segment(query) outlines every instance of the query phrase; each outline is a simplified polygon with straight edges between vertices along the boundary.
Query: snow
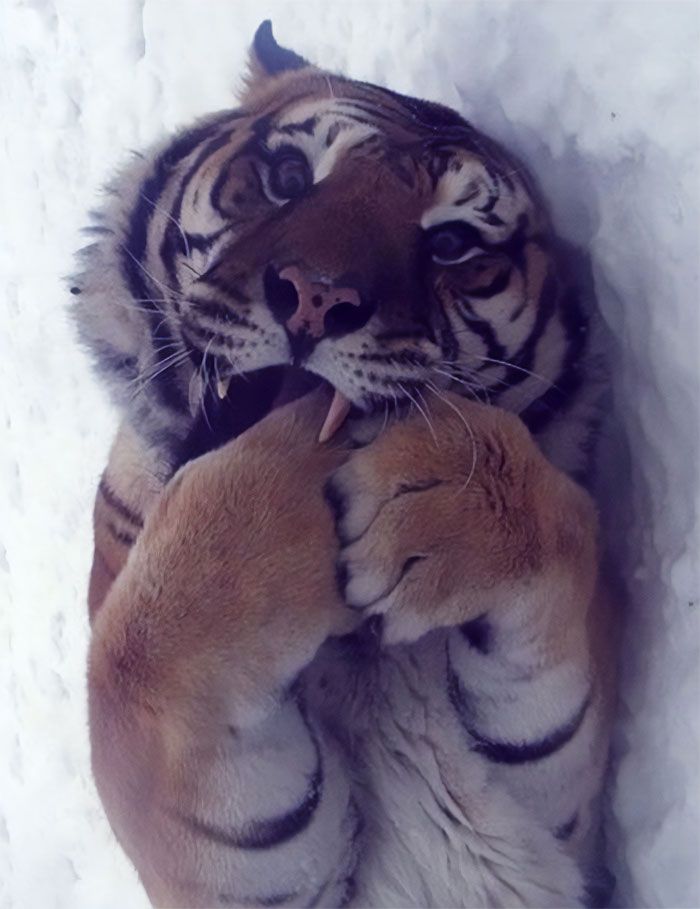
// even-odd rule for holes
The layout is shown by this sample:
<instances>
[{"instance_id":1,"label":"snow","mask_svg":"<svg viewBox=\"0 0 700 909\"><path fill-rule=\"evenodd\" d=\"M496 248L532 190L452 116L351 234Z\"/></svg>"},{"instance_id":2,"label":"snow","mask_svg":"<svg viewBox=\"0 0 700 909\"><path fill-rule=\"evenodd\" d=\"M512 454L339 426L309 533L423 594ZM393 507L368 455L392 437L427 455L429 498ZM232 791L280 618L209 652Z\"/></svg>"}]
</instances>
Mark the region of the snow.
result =
<instances>
[{"instance_id":1,"label":"snow","mask_svg":"<svg viewBox=\"0 0 700 909\"><path fill-rule=\"evenodd\" d=\"M0 7L1 204L0 463L0 628L6 656L0 664L0 906L111 907L147 905L133 872L115 844L99 806L88 768L84 667L88 631L84 596L91 549L90 510L115 421L76 344L66 317L67 295L61 281L80 242L77 233L100 185L124 156L198 114L231 105L248 44L260 20L271 15L278 39L321 65L455 106L530 162L552 204L561 232L592 250L601 308L616 342L611 427L605 453L601 498L612 560L624 578L628 593L614 777L610 789L610 852L623 906L700 906L699 862L700 799L698 498L698 312L700 5L682 2L328 2L275 3L243 0L5 0Z\"/></svg>"}]
</instances>

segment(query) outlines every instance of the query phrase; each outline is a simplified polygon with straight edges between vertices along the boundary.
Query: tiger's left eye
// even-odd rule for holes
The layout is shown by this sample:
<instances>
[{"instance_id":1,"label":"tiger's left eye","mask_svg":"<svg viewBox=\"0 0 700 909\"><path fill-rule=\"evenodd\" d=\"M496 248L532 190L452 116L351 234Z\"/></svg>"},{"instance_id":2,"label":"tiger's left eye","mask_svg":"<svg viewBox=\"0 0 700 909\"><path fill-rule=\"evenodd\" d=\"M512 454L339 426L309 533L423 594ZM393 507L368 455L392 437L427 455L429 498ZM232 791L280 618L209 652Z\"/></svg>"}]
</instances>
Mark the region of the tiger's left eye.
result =
<instances>
[{"instance_id":1,"label":"tiger's left eye","mask_svg":"<svg viewBox=\"0 0 700 909\"><path fill-rule=\"evenodd\" d=\"M470 251L478 249L481 241L477 230L468 224L461 222L449 222L433 228L427 233L427 245L433 260L440 264L455 264L469 257Z\"/></svg>"},{"instance_id":2,"label":"tiger's left eye","mask_svg":"<svg viewBox=\"0 0 700 909\"><path fill-rule=\"evenodd\" d=\"M275 196L282 199L294 199L304 194L313 182L313 176L308 163L301 153L297 154L286 154L277 159L271 166L269 174L270 187Z\"/></svg>"}]
</instances>

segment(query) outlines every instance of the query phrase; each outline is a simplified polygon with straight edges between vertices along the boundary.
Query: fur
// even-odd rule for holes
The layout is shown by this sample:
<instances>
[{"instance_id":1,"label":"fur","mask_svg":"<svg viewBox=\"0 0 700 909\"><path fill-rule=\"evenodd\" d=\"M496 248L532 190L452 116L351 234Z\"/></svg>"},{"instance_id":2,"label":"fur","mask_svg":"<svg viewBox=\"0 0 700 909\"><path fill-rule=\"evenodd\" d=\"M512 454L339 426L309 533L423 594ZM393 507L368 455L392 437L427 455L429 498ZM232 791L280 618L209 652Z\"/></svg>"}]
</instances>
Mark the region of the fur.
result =
<instances>
[{"instance_id":1,"label":"fur","mask_svg":"<svg viewBox=\"0 0 700 909\"><path fill-rule=\"evenodd\" d=\"M578 906L599 900L600 800L614 691L614 607L600 574L595 506L580 484L589 474L602 377L590 305L571 283L583 271L552 233L544 205L527 173L504 151L448 109L322 72L275 43L267 24L257 35L242 108L213 116L133 162L113 184L73 287L78 328L124 416L95 503L95 552L89 598L93 630L89 662L90 728L95 779L112 826L155 905ZM315 442L331 398L328 388L305 393L309 372L338 389L356 406L351 419L329 444ZM302 330L312 303L289 319L289 287L277 276L292 268L297 288L322 287L323 314L311 340ZM280 199L280 155L293 175L291 200ZM290 360L305 368L303 376L279 373Z\"/></svg>"}]
</instances>

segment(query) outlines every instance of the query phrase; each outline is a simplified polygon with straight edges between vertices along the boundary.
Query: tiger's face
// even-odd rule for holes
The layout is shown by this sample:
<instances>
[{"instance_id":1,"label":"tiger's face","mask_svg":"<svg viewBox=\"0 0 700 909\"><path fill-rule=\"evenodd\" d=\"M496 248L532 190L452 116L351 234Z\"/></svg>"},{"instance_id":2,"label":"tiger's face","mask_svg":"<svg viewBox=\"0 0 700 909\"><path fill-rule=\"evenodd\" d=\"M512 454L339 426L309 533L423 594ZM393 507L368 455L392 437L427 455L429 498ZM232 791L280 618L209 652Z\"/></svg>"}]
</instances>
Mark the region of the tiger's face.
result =
<instances>
[{"instance_id":1,"label":"tiger's face","mask_svg":"<svg viewBox=\"0 0 700 909\"><path fill-rule=\"evenodd\" d=\"M428 409L427 397L446 387L522 412L548 394L570 364L573 339L554 262L547 216L521 166L452 110L321 71L275 43L268 23L263 23L255 39L249 84L240 110L217 115L165 147L143 179L128 212L123 240L115 250L130 297L151 314L134 369L162 406L191 413L235 407L248 396L253 414L232 423L247 426L270 406L291 373L323 380L335 389L336 424L352 404L363 412L388 410L401 402Z\"/></svg>"}]
</instances>

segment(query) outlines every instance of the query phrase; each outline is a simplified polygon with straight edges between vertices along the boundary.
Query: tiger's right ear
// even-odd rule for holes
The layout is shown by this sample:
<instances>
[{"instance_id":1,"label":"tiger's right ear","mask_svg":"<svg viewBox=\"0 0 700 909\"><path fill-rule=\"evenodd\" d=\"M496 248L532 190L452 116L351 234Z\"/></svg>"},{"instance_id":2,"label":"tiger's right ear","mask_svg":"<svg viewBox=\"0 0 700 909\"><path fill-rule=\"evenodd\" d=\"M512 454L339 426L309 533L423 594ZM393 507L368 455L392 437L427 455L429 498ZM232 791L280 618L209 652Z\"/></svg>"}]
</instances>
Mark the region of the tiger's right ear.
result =
<instances>
[{"instance_id":1,"label":"tiger's right ear","mask_svg":"<svg viewBox=\"0 0 700 909\"><path fill-rule=\"evenodd\" d=\"M249 72L247 80L248 86L252 87L269 77L278 75L287 71L302 69L311 65L303 58L292 51L277 44L273 34L271 20L265 20L259 26L254 37L249 60Z\"/></svg>"}]
</instances>

